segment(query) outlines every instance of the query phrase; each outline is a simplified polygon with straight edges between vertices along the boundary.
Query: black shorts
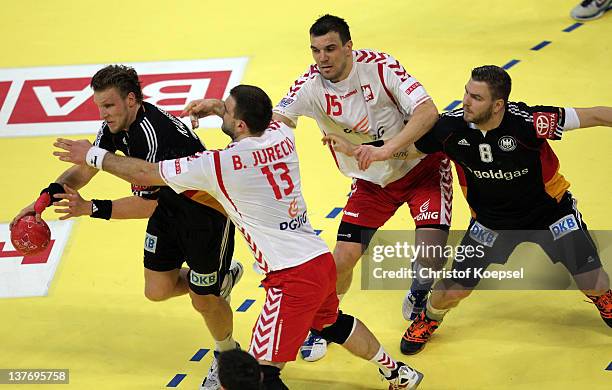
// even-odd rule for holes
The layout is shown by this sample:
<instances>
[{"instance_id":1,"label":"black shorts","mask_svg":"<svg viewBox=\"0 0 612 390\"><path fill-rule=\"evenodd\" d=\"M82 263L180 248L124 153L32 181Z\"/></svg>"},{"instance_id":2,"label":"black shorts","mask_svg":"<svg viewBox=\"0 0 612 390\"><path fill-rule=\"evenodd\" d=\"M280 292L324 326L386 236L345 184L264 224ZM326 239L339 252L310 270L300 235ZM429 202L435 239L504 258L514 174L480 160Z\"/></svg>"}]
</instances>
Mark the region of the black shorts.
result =
<instances>
[{"instance_id":1,"label":"black shorts","mask_svg":"<svg viewBox=\"0 0 612 390\"><path fill-rule=\"evenodd\" d=\"M167 199L160 198L158 206L149 220L147 228L144 246L144 266L153 271L163 272L181 268L184 261L190 267L189 282L191 290L200 295L214 294L219 296L221 284L230 266L234 248L234 226L226 216L213 209L182 196L176 194L175 198Z\"/></svg>"},{"instance_id":2,"label":"black shorts","mask_svg":"<svg viewBox=\"0 0 612 390\"><path fill-rule=\"evenodd\" d=\"M465 277L452 277L453 281L465 287L472 288L476 286L481 278L473 273L475 269L485 269L491 264L505 264L516 247L523 242L532 242L538 244L544 251L553 263L561 262L572 275L576 275L596 269L601 267L601 262L595 245L580 214L576 208L576 202L568 191L559 203L555 211L539 221L531 229L517 230L493 230L484 226L476 219L471 221L468 229L460 245L464 248L478 246L479 250L472 252L470 256L466 255L462 261L455 260L453 264L453 270L462 271L471 271L462 273Z\"/></svg>"}]
</instances>

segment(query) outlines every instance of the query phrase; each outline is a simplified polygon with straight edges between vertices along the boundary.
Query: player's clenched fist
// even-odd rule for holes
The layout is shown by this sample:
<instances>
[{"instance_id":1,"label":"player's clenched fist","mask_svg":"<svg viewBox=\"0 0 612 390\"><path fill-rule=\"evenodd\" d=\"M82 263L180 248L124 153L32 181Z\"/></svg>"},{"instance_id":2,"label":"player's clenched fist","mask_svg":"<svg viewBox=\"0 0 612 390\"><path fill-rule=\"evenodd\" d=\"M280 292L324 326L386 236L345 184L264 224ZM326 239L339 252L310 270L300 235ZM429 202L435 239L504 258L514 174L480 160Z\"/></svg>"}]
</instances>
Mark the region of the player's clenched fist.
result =
<instances>
[{"instance_id":1,"label":"player's clenched fist","mask_svg":"<svg viewBox=\"0 0 612 390\"><path fill-rule=\"evenodd\" d=\"M198 128L199 124L198 118L207 117L205 116L216 115L222 118L225 113L225 106L223 101L216 99L200 99L189 102L179 116L184 117L189 116L192 124L192 128Z\"/></svg>"}]
</instances>

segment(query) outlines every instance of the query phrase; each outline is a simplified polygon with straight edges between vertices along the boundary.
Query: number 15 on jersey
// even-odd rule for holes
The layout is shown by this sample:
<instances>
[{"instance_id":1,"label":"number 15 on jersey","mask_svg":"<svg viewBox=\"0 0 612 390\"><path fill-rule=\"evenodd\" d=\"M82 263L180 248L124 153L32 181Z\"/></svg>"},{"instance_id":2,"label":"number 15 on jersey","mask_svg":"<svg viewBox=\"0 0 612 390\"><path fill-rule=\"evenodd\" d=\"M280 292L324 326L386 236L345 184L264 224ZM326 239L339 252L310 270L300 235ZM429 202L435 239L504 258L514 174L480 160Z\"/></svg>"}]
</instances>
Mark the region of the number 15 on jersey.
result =
<instances>
[{"instance_id":1,"label":"number 15 on jersey","mask_svg":"<svg viewBox=\"0 0 612 390\"><path fill-rule=\"evenodd\" d=\"M338 98L338 96L332 95L326 93L325 95L326 99L326 112L328 116L338 116L342 115L342 107L341 103Z\"/></svg>"}]
</instances>

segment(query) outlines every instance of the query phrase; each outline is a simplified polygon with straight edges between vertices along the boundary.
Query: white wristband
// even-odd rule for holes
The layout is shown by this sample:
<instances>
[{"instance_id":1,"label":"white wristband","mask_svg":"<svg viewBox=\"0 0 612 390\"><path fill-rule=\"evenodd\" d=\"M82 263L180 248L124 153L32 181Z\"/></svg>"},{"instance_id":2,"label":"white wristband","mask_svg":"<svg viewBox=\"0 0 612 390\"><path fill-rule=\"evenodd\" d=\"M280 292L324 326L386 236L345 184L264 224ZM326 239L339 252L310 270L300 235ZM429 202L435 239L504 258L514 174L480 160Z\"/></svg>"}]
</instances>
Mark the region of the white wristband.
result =
<instances>
[{"instance_id":1,"label":"white wristband","mask_svg":"<svg viewBox=\"0 0 612 390\"><path fill-rule=\"evenodd\" d=\"M578 116L574 108L570 107L566 107L564 108L565 112L565 120L563 128L563 131L569 131L571 130L580 128L580 121Z\"/></svg>"},{"instance_id":2,"label":"white wristband","mask_svg":"<svg viewBox=\"0 0 612 390\"><path fill-rule=\"evenodd\" d=\"M88 165L92 167L97 169L102 170L102 165L105 155L109 152L106 150L96 146L92 146L87 152L85 160Z\"/></svg>"}]
</instances>

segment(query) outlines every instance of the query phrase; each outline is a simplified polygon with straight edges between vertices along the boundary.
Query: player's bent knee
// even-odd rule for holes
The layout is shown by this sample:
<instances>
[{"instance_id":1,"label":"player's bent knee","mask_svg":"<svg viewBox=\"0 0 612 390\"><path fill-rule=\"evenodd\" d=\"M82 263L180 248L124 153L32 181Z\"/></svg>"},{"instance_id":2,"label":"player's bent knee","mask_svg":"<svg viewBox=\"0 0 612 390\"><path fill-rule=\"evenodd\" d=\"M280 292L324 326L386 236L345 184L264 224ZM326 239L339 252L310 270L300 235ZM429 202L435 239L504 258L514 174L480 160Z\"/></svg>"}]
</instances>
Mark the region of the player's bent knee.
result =
<instances>
[{"instance_id":1,"label":"player's bent knee","mask_svg":"<svg viewBox=\"0 0 612 390\"><path fill-rule=\"evenodd\" d=\"M223 298L212 294L202 295L198 295L192 293L191 296L192 305L197 312L204 313L208 313L217 311L222 303L225 302Z\"/></svg>"},{"instance_id":2,"label":"player's bent knee","mask_svg":"<svg viewBox=\"0 0 612 390\"><path fill-rule=\"evenodd\" d=\"M172 296L172 290L158 287L154 287L146 286L144 294L147 299L153 302L157 302L164 301L168 299Z\"/></svg>"},{"instance_id":3,"label":"player's bent knee","mask_svg":"<svg viewBox=\"0 0 612 390\"><path fill-rule=\"evenodd\" d=\"M473 290L471 289L455 289L451 290L447 290L445 293L445 300L453 302L457 302L466 298L471 294Z\"/></svg>"},{"instance_id":4,"label":"player's bent knee","mask_svg":"<svg viewBox=\"0 0 612 390\"><path fill-rule=\"evenodd\" d=\"M329 326L324 328L320 331L312 328L312 332L327 340L327 341L334 342L341 345L345 343L352 334L356 325L356 320L352 315L344 314L341 310L335 323Z\"/></svg>"}]
</instances>

